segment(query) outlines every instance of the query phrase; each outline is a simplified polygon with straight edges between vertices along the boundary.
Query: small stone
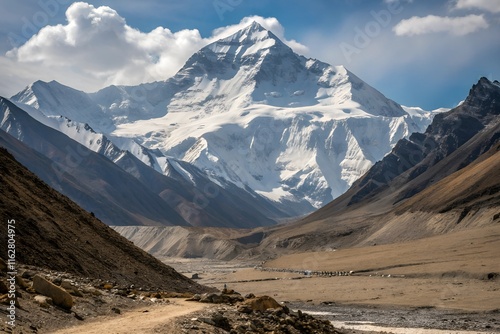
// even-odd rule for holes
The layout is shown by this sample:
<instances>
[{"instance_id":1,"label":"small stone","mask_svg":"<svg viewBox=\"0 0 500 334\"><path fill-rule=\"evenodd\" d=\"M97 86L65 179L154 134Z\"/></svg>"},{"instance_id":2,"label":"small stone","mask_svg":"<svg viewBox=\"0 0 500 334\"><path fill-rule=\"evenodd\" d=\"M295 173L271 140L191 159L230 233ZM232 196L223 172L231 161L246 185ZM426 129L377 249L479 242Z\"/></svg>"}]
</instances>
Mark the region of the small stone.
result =
<instances>
[{"instance_id":1,"label":"small stone","mask_svg":"<svg viewBox=\"0 0 500 334\"><path fill-rule=\"evenodd\" d=\"M42 307L45 308L49 308L53 303L52 299L49 297L41 295L38 295L34 297L34 301Z\"/></svg>"},{"instance_id":2,"label":"small stone","mask_svg":"<svg viewBox=\"0 0 500 334\"><path fill-rule=\"evenodd\" d=\"M103 289L110 290L113 288L113 285L109 283L107 283L103 285Z\"/></svg>"}]
</instances>

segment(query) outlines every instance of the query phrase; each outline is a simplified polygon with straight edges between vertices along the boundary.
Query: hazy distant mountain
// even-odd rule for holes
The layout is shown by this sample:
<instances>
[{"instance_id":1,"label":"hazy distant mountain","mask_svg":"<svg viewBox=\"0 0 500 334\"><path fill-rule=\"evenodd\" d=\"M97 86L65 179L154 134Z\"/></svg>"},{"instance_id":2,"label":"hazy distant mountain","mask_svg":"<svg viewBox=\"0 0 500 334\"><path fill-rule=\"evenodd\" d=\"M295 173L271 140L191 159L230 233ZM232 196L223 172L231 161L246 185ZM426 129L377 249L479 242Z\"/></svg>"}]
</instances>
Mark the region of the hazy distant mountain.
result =
<instances>
[{"instance_id":1,"label":"hazy distant mountain","mask_svg":"<svg viewBox=\"0 0 500 334\"><path fill-rule=\"evenodd\" d=\"M8 100L0 99L1 121L0 128L42 154L37 154L0 131L3 140L1 146L8 147L19 160L52 186L69 196L110 225L181 225L235 227L253 227L274 224L273 218L286 216L262 197L229 184L214 183L203 173L195 167L174 159L166 159L167 168L164 175L149 167L128 151L120 149L103 135L96 133L87 125L74 122L62 117L49 118L39 114L37 118L54 128L41 124ZM143 157L149 156L147 150L143 149ZM78 143L86 144L91 151Z\"/></svg>"},{"instance_id":2,"label":"hazy distant mountain","mask_svg":"<svg viewBox=\"0 0 500 334\"><path fill-rule=\"evenodd\" d=\"M423 131L432 119L432 113L403 108L387 98L341 66L333 66L297 55L271 32L254 23L232 35L208 45L193 55L175 76L165 81L133 86L110 86L90 95L53 82L36 82L12 98L15 102L28 105L47 115L63 115L75 122L86 123L93 129L106 135L109 140L122 149L128 150L150 167L168 174L168 156L190 163L199 168L215 182L222 179L242 189L259 194L273 201L280 210L292 214L303 214L327 203L344 192L377 161L383 158L399 140L416 131Z\"/></svg>"},{"instance_id":3,"label":"hazy distant mountain","mask_svg":"<svg viewBox=\"0 0 500 334\"><path fill-rule=\"evenodd\" d=\"M93 152L61 133L38 122L8 100L0 98L0 130L1 146L8 148L22 163L38 175L55 189L72 198L85 209L93 212L104 221L109 224L118 225L189 225L186 221L171 207L156 194L151 191L134 177L101 155ZM22 141L23 145L15 139Z\"/></svg>"}]
</instances>

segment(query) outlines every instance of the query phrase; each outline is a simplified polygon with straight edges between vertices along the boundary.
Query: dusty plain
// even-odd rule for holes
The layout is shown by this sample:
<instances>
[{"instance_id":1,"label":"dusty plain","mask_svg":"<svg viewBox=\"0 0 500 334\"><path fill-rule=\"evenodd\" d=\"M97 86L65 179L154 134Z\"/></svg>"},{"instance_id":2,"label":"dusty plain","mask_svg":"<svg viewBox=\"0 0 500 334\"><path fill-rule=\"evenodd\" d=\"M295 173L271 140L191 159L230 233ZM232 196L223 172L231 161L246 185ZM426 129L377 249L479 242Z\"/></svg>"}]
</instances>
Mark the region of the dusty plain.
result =
<instances>
[{"instance_id":1,"label":"dusty plain","mask_svg":"<svg viewBox=\"0 0 500 334\"><path fill-rule=\"evenodd\" d=\"M269 295L293 308L298 308L325 316L331 320L357 325L362 321L383 326L425 328L448 330L459 330L490 333L500 331L500 226L490 226L396 244L332 250L324 252L290 254L260 263L228 263L197 259L162 259L186 275L199 274L199 283L220 289L226 286L244 294ZM338 276L339 271L344 273L354 271L350 276ZM305 270L313 271L312 275L304 275ZM319 276L313 272L322 272Z\"/></svg>"}]
</instances>

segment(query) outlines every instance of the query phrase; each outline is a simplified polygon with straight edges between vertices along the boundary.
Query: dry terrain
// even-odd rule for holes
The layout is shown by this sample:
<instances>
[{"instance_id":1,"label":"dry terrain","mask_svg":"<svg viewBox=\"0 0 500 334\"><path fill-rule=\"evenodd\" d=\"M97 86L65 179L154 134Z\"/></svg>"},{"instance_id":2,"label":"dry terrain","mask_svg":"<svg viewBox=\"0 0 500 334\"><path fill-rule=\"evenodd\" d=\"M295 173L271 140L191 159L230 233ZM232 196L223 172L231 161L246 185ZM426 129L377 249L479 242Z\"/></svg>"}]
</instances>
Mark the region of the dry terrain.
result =
<instances>
[{"instance_id":1,"label":"dry terrain","mask_svg":"<svg viewBox=\"0 0 500 334\"><path fill-rule=\"evenodd\" d=\"M371 305L386 305L434 307L472 311L484 311L500 309L500 226L493 226L396 244L334 250L323 252L301 253L288 255L266 262L261 269L241 269L226 273L220 271L204 274L200 283L220 287L226 283L240 292L254 292L276 296L281 300L294 301L314 300L315 303L328 302ZM291 270L306 270L328 272L355 272L350 276L314 275L307 277Z\"/></svg>"},{"instance_id":2,"label":"dry terrain","mask_svg":"<svg viewBox=\"0 0 500 334\"><path fill-rule=\"evenodd\" d=\"M96 319L88 323L56 331L52 334L81 334L79 333L94 334L111 333L115 334L138 333L154 333L160 331L171 333L175 331L176 327L174 320L179 317L207 308L208 304L195 303L182 300L176 300L166 305L157 305L135 309L126 312L120 316L102 317Z\"/></svg>"}]
</instances>

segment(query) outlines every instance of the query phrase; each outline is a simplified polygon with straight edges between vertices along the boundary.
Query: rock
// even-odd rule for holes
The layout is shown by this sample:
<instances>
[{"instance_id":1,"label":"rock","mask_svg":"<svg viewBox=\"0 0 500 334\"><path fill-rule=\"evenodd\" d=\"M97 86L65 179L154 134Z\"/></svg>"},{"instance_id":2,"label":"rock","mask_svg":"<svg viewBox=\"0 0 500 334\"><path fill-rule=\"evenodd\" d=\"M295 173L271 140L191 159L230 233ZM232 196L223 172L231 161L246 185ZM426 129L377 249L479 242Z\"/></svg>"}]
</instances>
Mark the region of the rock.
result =
<instances>
[{"instance_id":1,"label":"rock","mask_svg":"<svg viewBox=\"0 0 500 334\"><path fill-rule=\"evenodd\" d=\"M53 302L51 298L46 296L38 295L34 297L34 301L40 305L41 307L48 308L51 306L49 305L53 305Z\"/></svg>"},{"instance_id":2,"label":"rock","mask_svg":"<svg viewBox=\"0 0 500 334\"><path fill-rule=\"evenodd\" d=\"M84 297L84 296L78 289L74 288L74 289L68 291L70 294L76 297Z\"/></svg>"},{"instance_id":3,"label":"rock","mask_svg":"<svg viewBox=\"0 0 500 334\"><path fill-rule=\"evenodd\" d=\"M229 322L228 318L224 317L223 314L219 313L216 313L212 315L212 321L214 322L214 326L221 328L225 330L229 331L231 330L231 326Z\"/></svg>"},{"instance_id":4,"label":"rock","mask_svg":"<svg viewBox=\"0 0 500 334\"><path fill-rule=\"evenodd\" d=\"M267 296L262 296L260 297L253 298L245 301L244 304L249 306L253 311L260 311L262 312L268 309L276 309L281 308L281 306L276 300L271 297Z\"/></svg>"},{"instance_id":5,"label":"rock","mask_svg":"<svg viewBox=\"0 0 500 334\"><path fill-rule=\"evenodd\" d=\"M222 303L222 299L221 296L216 293L206 293L202 295L199 301L203 303L216 303L214 304Z\"/></svg>"},{"instance_id":6,"label":"rock","mask_svg":"<svg viewBox=\"0 0 500 334\"><path fill-rule=\"evenodd\" d=\"M248 293L250 294L245 295L245 299L251 299L257 297L252 293Z\"/></svg>"},{"instance_id":7,"label":"rock","mask_svg":"<svg viewBox=\"0 0 500 334\"><path fill-rule=\"evenodd\" d=\"M27 279L32 279L36 274L36 272L31 270L25 270L21 275L22 278Z\"/></svg>"},{"instance_id":8,"label":"rock","mask_svg":"<svg viewBox=\"0 0 500 334\"><path fill-rule=\"evenodd\" d=\"M109 283L107 283L103 285L103 289L110 290L113 288L113 285Z\"/></svg>"},{"instance_id":9,"label":"rock","mask_svg":"<svg viewBox=\"0 0 500 334\"><path fill-rule=\"evenodd\" d=\"M59 286L61 285L63 280L62 277L57 277L53 279L52 282L54 284Z\"/></svg>"},{"instance_id":10,"label":"rock","mask_svg":"<svg viewBox=\"0 0 500 334\"><path fill-rule=\"evenodd\" d=\"M117 308L113 307L111 310L115 313L117 314L121 314L121 310Z\"/></svg>"},{"instance_id":11,"label":"rock","mask_svg":"<svg viewBox=\"0 0 500 334\"><path fill-rule=\"evenodd\" d=\"M29 286L24 280L22 277L16 275L15 277L15 281L16 283L21 289L26 290L30 287Z\"/></svg>"},{"instance_id":12,"label":"rock","mask_svg":"<svg viewBox=\"0 0 500 334\"><path fill-rule=\"evenodd\" d=\"M63 288L67 290L73 290L75 288L74 283L68 280L62 280L60 284L59 285Z\"/></svg>"},{"instance_id":13,"label":"rock","mask_svg":"<svg viewBox=\"0 0 500 334\"><path fill-rule=\"evenodd\" d=\"M215 326L215 322L210 318L206 318L202 317L203 318L198 318L198 321L214 326Z\"/></svg>"},{"instance_id":14,"label":"rock","mask_svg":"<svg viewBox=\"0 0 500 334\"><path fill-rule=\"evenodd\" d=\"M52 298L54 304L61 307L65 309L70 309L73 307L74 303L72 296L68 292L61 288L55 285L38 275L33 277L33 288L36 292L48 297Z\"/></svg>"},{"instance_id":15,"label":"rock","mask_svg":"<svg viewBox=\"0 0 500 334\"><path fill-rule=\"evenodd\" d=\"M82 288L83 293L95 295L93 296L100 296L102 295L101 291L93 287L86 287Z\"/></svg>"},{"instance_id":16,"label":"rock","mask_svg":"<svg viewBox=\"0 0 500 334\"><path fill-rule=\"evenodd\" d=\"M189 301L200 301L201 297L201 295L199 294L194 294L196 295L192 295L194 296L186 300Z\"/></svg>"},{"instance_id":17,"label":"rock","mask_svg":"<svg viewBox=\"0 0 500 334\"><path fill-rule=\"evenodd\" d=\"M253 312L252 306L251 308L250 305L241 305L237 308L238 312L243 313L249 314Z\"/></svg>"},{"instance_id":18,"label":"rock","mask_svg":"<svg viewBox=\"0 0 500 334\"><path fill-rule=\"evenodd\" d=\"M199 274L195 273L196 274L192 274L191 279L200 279L199 276Z\"/></svg>"}]
</instances>

